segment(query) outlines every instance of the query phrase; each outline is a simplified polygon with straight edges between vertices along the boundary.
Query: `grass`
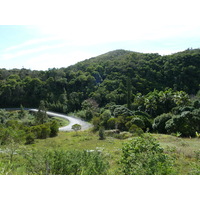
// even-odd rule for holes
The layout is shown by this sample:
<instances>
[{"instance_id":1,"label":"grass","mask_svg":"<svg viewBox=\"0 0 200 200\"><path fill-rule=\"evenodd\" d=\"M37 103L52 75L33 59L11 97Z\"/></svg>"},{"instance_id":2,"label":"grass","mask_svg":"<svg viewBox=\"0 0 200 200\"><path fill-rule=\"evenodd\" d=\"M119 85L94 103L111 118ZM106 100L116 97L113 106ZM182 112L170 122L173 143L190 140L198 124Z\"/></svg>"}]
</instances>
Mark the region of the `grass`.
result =
<instances>
[{"instance_id":1,"label":"grass","mask_svg":"<svg viewBox=\"0 0 200 200\"><path fill-rule=\"evenodd\" d=\"M124 139L117 139L113 137L108 137L104 140L99 140L99 136L98 133L94 133L90 130L86 131L79 131L76 135L76 131L68 132L59 132L57 137L44 139L36 139L34 144L23 146L25 152L28 148L34 148L40 150L48 149L52 149L75 150L73 149L82 150L99 150L103 152L110 165L110 170L109 168L108 174L113 175L120 174L118 161L120 160L121 154L121 150L124 143L128 142L132 138ZM199 165L199 163L196 158L198 155L200 160L200 138L181 138L169 135L157 134L152 134L159 142L162 147L164 148L165 152L175 158L175 174L191 174L194 164ZM19 161L18 164L16 162L16 170L11 174L23 174L24 170ZM3 153L1 156L4 157Z\"/></svg>"},{"instance_id":2,"label":"grass","mask_svg":"<svg viewBox=\"0 0 200 200\"><path fill-rule=\"evenodd\" d=\"M157 134L153 134L154 137L159 140L160 145L164 148L166 153L173 155L175 157L176 157L175 165L177 169L177 174L180 174L185 175L191 172L193 165L193 164L197 163L199 166L197 159L200 159L200 157L197 158L198 154L200 155L200 139L198 138L182 138L169 135Z\"/></svg>"},{"instance_id":3,"label":"grass","mask_svg":"<svg viewBox=\"0 0 200 200\"><path fill-rule=\"evenodd\" d=\"M108 174L120 174L118 161L119 161L121 154L121 150L123 143L128 142L131 138L121 140L112 137L108 137L104 140L99 140L99 137L97 133L93 133L90 131L81 131L77 134L74 132L59 132L58 136L54 138L48 138L44 140L36 140L36 144L31 145L38 149L49 148L59 148L67 150L77 149L80 150L101 150L105 155L109 162L111 167ZM169 135L157 134L152 134L159 142L162 147L164 148L165 152L176 158L175 164L176 170L176 174L189 174L192 169L192 165L191 164L196 162L195 156L198 154L194 153L200 151L200 139L196 138L178 138L174 136Z\"/></svg>"},{"instance_id":4,"label":"grass","mask_svg":"<svg viewBox=\"0 0 200 200\"><path fill-rule=\"evenodd\" d=\"M117 171L118 167L119 167L117 162L118 162L121 152L122 144L126 140L121 140L110 137L108 137L104 140L99 140L99 135L90 131L79 131L77 135L75 132L59 132L58 136L54 138L48 138L44 140L36 140L35 144L31 145L28 146L30 147L34 147L38 149L49 148L60 148L66 150L71 150L75 149L80 150L99 150L103 152L108 160L111 166L112 166L109 172L109 174L114 174L118 173Z\"/></svg>"}]
</instances>

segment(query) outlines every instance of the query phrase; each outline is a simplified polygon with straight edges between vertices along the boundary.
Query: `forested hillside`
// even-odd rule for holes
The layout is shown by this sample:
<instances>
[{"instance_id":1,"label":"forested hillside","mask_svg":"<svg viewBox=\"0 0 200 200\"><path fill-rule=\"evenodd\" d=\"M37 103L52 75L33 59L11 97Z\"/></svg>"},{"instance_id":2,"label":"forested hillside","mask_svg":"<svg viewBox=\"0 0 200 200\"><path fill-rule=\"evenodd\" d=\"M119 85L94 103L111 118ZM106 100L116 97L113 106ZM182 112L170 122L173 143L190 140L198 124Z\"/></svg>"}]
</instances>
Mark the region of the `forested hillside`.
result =
<instances>
[{"instance_id":1,"label":"forested hillside","mask_svg":"<svg viewBox=\"0 0 200 200\"><path fill-rule=\"evenodd\" d=\"M163 56L156 54L147 54L121 50L116 50L78 63L72 66L66 68L56 69L50 69L47 71L33 71L26 69L14 69L12 70L0 69L0 107L18 107L21 105L25 107L38 107L41 100L45 101L46 106L49 110L68 113L83 110L81 117L90 120L96 116L99 117L107 109L113 117L124 116L125 108L128 113L127 116L142 115L134 112L143 112L143 115L152 120L164 113L171 115L166 118L170 119L176 114L180 114L184 111L199 113L200 112L194 109L199 109L199 102L197 97L190 99L195 96L199 90L200 82L200 49L190 49L171 55ZM146 122L146 125L140 125L143 130L147 128L151 130L152 126L147 124L151 122ZM199 121L199 115L195 114L196 120ZM103 108L105 109L97 112L97 108ZM109 128L106 121L103 126ZM131 125L127 125L128 127L121 129L130 129ZM170 126L169 131L176 131ZM191 108L183 108L188 105ZM119 105L124 106L119 109ZM194 129L199 130L199 127ZM164 132L168 130L161 131Z\"/></svg>"},{"instance_id":2,"label":"forested hillside","mask_svg":"<svg viewBox=\"0 0 200 200\"><path fill-rule=\"evenodd\" d=\"M171 88L176 91L184 91L190 95L194 95L199 91L200 69L200 49L190 50L166 56L161 56L157 54L145 54L122 50L118 50L93 58L78 63L67 68L57 69L50 69L47 71L33 71L25 69L18 70L16 69L10 70L0 69L0 107L10 107L22 105L29 107L35 107L39 105L40 100L45 100L51 104L65 105L68 111L73 111L81 108L81 104L85 99L92 98L97 101L100 106L104 106L108 103L113 102L117 104L126 104L127 89L128 79L131 86L131 101L137 93L146 94L156 89L160 91L167 88Z\"/></svg>"}]
</instances>

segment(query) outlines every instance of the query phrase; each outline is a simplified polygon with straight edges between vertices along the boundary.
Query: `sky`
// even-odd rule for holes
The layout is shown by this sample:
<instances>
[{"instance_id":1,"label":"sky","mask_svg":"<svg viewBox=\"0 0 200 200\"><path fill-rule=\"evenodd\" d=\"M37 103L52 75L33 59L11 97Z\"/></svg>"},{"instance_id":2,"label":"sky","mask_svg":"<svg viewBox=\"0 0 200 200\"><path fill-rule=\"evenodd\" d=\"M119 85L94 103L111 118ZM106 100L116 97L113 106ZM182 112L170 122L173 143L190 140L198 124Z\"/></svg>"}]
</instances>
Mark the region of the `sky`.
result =
<instances>
[{"instance_id":1,"label":"sky","mask_svg":"<svg viewBox=\"0 0 200 200\"><path fill-rule=\"evenodd\" d=\"M12 69L13 68L24 68L36 70L46 70L53 68L67 67L78 62L113 50L120 49L146 53L158 53L162 55L166 55L181 51L183 51L188 48L199 48L200 34L200 20L199 4L197 0L184 1L172 0L114 0L81 0L77 0L69 1L65 0L49 1L40 0L30 1L20 0L16 1L12 0L7 0L0 7L0 68Z\"/></svg>"}]
</instances>

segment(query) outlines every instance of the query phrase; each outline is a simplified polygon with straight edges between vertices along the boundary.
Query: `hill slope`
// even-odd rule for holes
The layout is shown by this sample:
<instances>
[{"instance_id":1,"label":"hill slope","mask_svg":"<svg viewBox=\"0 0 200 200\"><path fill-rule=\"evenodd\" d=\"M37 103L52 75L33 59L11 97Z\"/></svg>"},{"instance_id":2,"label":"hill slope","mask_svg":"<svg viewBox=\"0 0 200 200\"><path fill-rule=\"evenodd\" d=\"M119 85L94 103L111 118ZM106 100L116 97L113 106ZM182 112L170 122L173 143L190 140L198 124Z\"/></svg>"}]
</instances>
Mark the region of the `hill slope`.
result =
<instances>
[{"instance_id":1,"label":"hill slope","mask_svg":"<svg viewBox=\"0 0 200 200\"><path fill-rule=\"evenodd\" d=\"M127 92L127 80L129 80L133 97L138 93L146 94L154 89L161 90L165 90L165 88L171 88L174 90L182 90L190 94L195 94L199 91L200 77L200 49L190 49L171 55L163 56L156 54L147 54L122 50L112 51L104 54L78 63L67 68L55 69L51 69L47 71L33 71L24 69L18 70L10 70L0 69L0 107L18 106L21 104L25 106L38 107L40 100L45 100L50 107L54 107L56 111L62 111L64 106L69 111L77 110L81 108L81 103L86 99L91 98L97 101L100 106L104 106L108 103L113 102L117 104L125 104Z\"/></svg>"}]
</instances>

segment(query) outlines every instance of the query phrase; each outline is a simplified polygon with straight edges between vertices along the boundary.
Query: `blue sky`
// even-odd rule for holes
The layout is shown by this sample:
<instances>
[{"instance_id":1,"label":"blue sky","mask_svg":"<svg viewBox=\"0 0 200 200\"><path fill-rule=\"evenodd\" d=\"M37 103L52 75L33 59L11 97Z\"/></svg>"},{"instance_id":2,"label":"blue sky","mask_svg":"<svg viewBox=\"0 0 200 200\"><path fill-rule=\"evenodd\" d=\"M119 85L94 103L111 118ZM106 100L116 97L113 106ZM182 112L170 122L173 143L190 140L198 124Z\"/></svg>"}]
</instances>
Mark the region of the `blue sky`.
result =
<instances>
[{"instance_id":1,"label":"blue sky","mask_svg":"<svg viewBox=\"0 0 200 200\"><path fill-rule=\"evenodd\" d=\"M200 14L198 10L199 6L198 1L193 0L187 1L167 0L169 1L153 0L125 0L121 1L115 0L100 0L93 1L89 0L79 1L81 0L65 1L61 0L53 1L42 1L44 0L26 1L22 0L16 1L7 0L3 6L0 15L0 50L0 68L25 68L43 70L54 67L58 68L62 67L66 67L80 61L117 49L122 49L140 52L151 53L158 53L162 55L170 54L190 48L199 48L200 34Z\"/></svg>"}]
</instances>

